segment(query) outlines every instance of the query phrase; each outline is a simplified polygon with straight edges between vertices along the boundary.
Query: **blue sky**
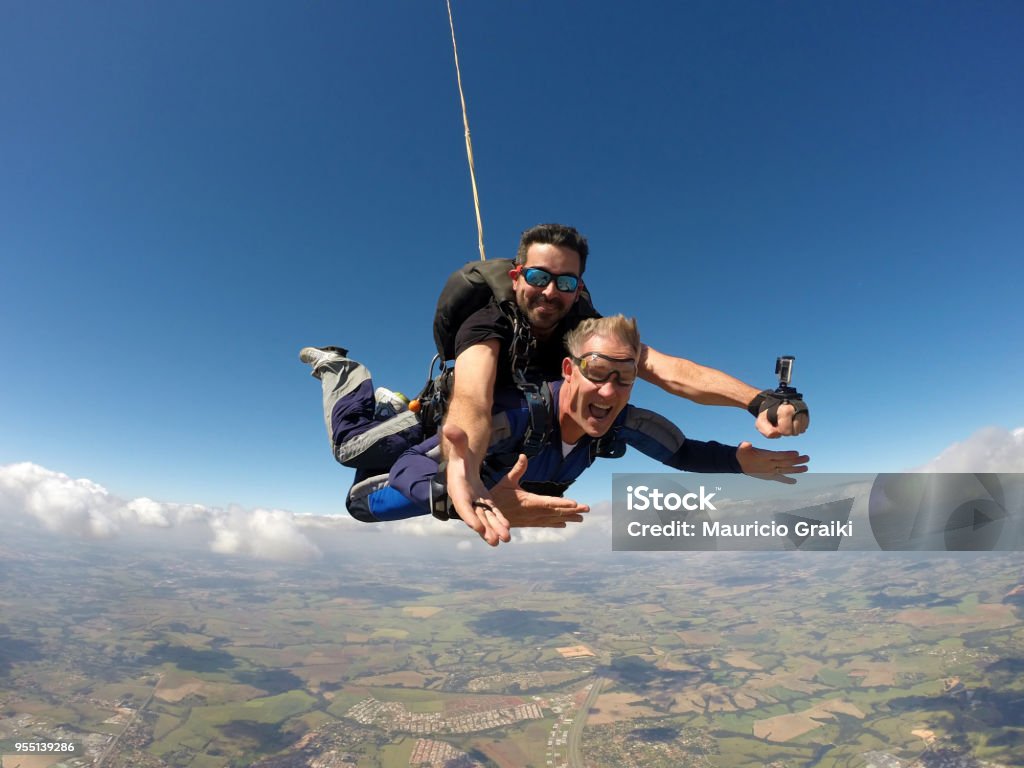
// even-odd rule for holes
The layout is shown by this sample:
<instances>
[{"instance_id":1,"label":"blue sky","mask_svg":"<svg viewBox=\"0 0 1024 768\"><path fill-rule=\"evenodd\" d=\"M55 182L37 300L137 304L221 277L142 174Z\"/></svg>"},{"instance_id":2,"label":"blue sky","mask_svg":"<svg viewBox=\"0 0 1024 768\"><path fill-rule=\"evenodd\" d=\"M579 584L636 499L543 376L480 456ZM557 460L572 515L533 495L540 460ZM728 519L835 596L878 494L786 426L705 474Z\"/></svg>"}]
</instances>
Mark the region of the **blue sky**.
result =
<instances>
[{"instance_id":1,"label":"blue sky","mask_svg":"<svg viewBox=\"0 0 1024 768\"><path fill-rule=\"evenodd\" d=\"M0 6L0 464L26 461L103 484L122 497L340 514L351 473L335 465L326 447L317 384L295 357L305 344L342 344L369 365L379 383L415 393L433 354L429 320L446 273L478 254L446 10L442 0L375 3L5 3ZM795 384L806 393L814 419L808 435L783 444L809 452L817 471L882 471L918 466L987 425L1010 430L1024 425L1021 286L1024 281L1024 6L1017 2L571 3L507 2L454 4L489 257L512 256L520 231L544 220L574 224L591 239L589 283L600 310L635 315L650 344L769 387L777 354L796 354ZM698 408L641 384L633 401L669 414L693 437L766 444L739 409ZM595 468L576 495L592 502L610 497L610 472L656 468L640 456Z\"/></svg>"}]
</instances>

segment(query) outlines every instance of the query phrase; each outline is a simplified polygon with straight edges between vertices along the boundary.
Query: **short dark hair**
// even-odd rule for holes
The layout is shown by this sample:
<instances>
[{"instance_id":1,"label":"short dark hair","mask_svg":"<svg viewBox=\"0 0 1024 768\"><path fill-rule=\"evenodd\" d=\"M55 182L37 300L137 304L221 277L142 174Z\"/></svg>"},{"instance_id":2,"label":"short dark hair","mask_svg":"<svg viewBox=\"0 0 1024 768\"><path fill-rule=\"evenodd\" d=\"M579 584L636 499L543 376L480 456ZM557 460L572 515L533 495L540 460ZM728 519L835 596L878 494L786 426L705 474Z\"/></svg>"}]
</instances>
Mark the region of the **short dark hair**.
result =
<instances>
[{"instance_id":1,"label":"short dark hair","mask_svg":"<svg viewBox=\"0 0 1024 768\"><path fill-rule=\"evenodd\" d=\"M574 228L564 225L551 223L537 225L523 232L521 238L515 261L517 265L525 264L528 250L531 245L537 243L548 244L570 248L578 254L580 259L580 274L584 272L589 249L587 239Z\"/></svg>"}]
</instances>

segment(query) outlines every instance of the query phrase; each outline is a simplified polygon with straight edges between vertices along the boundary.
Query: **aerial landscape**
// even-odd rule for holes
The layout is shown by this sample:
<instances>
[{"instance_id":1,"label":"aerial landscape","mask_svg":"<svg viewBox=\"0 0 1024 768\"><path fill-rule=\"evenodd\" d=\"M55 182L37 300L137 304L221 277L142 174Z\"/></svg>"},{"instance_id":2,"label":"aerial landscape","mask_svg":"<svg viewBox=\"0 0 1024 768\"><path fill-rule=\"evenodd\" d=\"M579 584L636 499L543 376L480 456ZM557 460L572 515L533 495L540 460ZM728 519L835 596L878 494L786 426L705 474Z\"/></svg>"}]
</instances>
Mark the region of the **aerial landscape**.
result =
<instances>
[{"instance_id":1,"label":"aerial landscape","mask_svg":"<svg viewBox=\"0 0 1024 768\"><path fill-rule=\"evenodd\" d=\"M751 2L347 2L343 1L0 2L0 262L0 768L1007 768L1024 765L1024 355L1020 355L1024 187L1024 2ZM565 311L585 291L601 314L635 317L642 344L631 357L561 358L548 375L617 387L616 402L665 417L689 440L783 453L768 479L806 454L810 470L787 498L763 478L638 480L667 470L638 444L621 456L618 427L571 489L552 485L590 510L548 527L519 527L494 549L462 523L422 515L375 525L357 521L348 503L377 461L341 461L329 384L304 350L346 350L372 373L370 390L419 414L436 368L433 320L443 286L465 263L516 257L522 233L547 222L575 227L589 245L566 265L524 263L502 275L523 297L543 288ZM810 428L790 437L763 406L792 385L806 399ZM577 412L600 424L607 402ZM733 479L762 487L742 496Z\"/></svg>"},{"instance_id":2,"label":"aerial landscape","mask_svg":"<svg viewBox=\"0 0 1024 768\"><path fill-rule=\"evenodd\" d=\"M214 555L57 539L14 524L0 548L0 748L4 768L93 767L430 768L585 766L1024 766L1024 644L1022 567L1012 553L996 555L655 553L636 554L532 548L500 561L360 556L342 548L307 566ZM31 743L73 744L74 754L27 754Z\"/></svg>"}]
</instances>

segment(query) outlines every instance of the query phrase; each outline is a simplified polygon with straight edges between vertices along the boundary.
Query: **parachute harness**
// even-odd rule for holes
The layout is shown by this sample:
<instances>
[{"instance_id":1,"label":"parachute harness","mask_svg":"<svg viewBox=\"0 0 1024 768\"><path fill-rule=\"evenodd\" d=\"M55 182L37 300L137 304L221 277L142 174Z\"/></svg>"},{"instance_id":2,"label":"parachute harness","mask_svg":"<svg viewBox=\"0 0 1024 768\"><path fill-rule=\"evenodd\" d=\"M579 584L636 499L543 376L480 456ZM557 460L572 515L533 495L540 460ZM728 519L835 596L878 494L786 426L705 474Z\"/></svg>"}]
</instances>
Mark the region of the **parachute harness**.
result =
<instances>
[{"instance_id":1,"label":"parachute harness","mask_svg":"<svg viewBox=\"0 0 1024 768\"><path fill-rule=\"evenodd\" d=\"M522 451L529 459L538 454L547 440L550 433L550 399L547 387L541 387L527 379L525 372L530 358L536 349L536 341L527 322L514 303L510 302L501 307L512 324L513 335L510 347L510 360L513 381L526 400L529 419L529 423L523 439Z\"/></svg>"}]
</instances>

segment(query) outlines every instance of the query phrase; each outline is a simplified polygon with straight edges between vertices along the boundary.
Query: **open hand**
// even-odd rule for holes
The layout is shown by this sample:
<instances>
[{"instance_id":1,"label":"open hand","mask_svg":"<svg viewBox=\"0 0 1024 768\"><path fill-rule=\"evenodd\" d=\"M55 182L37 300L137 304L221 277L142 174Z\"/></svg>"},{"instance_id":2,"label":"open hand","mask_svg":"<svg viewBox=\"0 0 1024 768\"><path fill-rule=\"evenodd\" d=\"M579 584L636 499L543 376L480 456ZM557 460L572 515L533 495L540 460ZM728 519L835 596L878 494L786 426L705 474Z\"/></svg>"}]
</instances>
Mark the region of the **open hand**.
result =
<instances>
[{"instance_id":1,"label":"open hand","mask_svg":"<svg viewBox=\"0 0 1024 768\"><path fill-rule=\"evenodd\" d=\"M546 496L527 492L519 486L528 466L528 461L526 455L520 454L516 464L502 480L491 489L491 493L511 527L541 527L564 528L568 522L582 522L584 513L589 512L589 507L573 500L560 497Z\"/></svg>"},{"instance_id":2,"label":"open hand","mask_svg":"<svg viewBox=\"0 0 1024 768\"><path fill-rule=\"evenodd\" d=\"M446 424L443 428L443 434L449 445L447 472L447 492L459 517L491 546L510 541L509 523L491 494L484 486L477 473L468 474L469 449L468 438L463 429Z\"/></svg>"},{"instance_id":3,"label":"open hand","mask_svg":"<svg viewBox=\"0 0 1024 768\"><path fill-rule=\"evenodd\" d=\"M798 481L789 475L804 473L808 471L807 463L810 456L800 454L796 451L778 451L756 448L749 442L742 442L736 452L737 459L744 473L762 479L771 480L788 484L794 484Z\"/></svg>"}]
</instances>

